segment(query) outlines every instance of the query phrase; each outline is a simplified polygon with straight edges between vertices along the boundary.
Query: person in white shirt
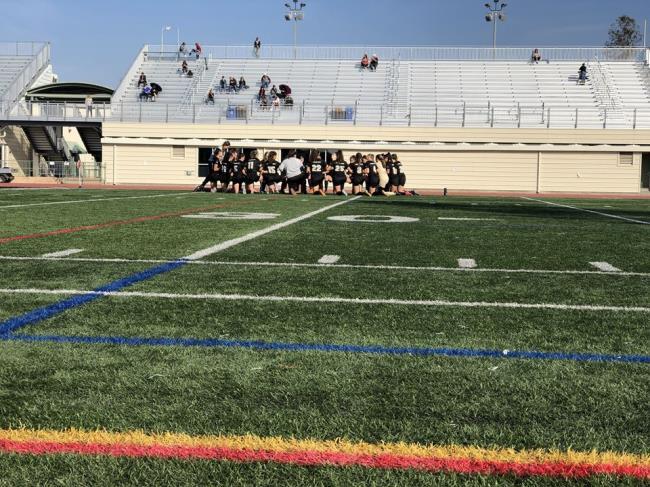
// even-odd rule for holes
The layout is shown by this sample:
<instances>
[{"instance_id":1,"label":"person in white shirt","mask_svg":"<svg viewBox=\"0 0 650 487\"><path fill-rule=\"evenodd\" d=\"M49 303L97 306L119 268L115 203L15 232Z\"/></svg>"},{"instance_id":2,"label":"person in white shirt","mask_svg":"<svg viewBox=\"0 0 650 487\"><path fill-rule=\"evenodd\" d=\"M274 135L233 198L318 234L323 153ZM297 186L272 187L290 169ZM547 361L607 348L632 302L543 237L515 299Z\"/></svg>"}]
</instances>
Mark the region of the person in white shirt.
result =
<instances>
[{"instance_id":1,"label":"person in white shirt","mask_svg":"<svg viewBox=\"0 0 650 487\"><path fill-rule=\"evenodd\" d=\"M289 188L291 195L296 195L301 185L304 181L306 177L305 169L302 161L296 157L297 153L295 150L291 150L288 154L286 159L282 161L279 168L279 172L285 175L287 184Z\"/></svg>"}]
</instances>

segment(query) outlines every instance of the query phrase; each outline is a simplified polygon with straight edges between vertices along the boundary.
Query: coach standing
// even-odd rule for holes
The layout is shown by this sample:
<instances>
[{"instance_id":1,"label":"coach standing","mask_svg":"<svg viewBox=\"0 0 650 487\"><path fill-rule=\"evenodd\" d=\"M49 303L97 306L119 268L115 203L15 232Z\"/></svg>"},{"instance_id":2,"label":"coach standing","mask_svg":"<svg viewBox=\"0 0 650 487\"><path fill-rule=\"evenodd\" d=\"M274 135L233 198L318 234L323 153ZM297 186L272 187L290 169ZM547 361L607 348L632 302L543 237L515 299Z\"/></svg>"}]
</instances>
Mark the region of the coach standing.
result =
<instances>
[{"instance_id":1,"label":"coach standing","mask_svg":"<svg viewBox=\"0 0 650 487\"><path fill-rule=\"evenodd\" d=\"M296 150L291 150L288 154L286 159L283 160L279 168L280 173L285 175L287 184L289 188L291 195L296 195L300 188L306 177L305 169L302 161L296 157Z\"/></svg>"}]
</instances>

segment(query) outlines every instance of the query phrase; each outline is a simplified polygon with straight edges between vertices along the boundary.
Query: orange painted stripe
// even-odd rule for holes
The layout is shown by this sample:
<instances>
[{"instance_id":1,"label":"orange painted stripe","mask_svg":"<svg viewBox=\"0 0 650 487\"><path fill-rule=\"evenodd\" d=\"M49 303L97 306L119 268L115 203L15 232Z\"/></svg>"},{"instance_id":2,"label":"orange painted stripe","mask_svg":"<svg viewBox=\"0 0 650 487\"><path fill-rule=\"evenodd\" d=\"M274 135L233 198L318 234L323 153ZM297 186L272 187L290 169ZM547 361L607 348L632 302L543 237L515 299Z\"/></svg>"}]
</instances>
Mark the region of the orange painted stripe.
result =
<instances>
[{"instance_id":1,"label":"orange painted stripe","mask_svg":"<svg viewBox=\"0 0 650 487\"><path fill-rule=\"evenodd\" d=\"M549 450L533 450L489 449L460 446L428 446L400 443L371 444L362 442L306 440L244 436L207 436L195 437L179 434L146 434L138 431L125 433L71 431L0 430L0 451L24 454L73 454L236 461L241 462L272 462L299 465L322 466L357 466L386 469L414 469L431 472L453 472L469 474L564 477L581 478L597 475L611 475L650 479L650 456L608 452L581 452Z\"/></svg>"}]
</instances>

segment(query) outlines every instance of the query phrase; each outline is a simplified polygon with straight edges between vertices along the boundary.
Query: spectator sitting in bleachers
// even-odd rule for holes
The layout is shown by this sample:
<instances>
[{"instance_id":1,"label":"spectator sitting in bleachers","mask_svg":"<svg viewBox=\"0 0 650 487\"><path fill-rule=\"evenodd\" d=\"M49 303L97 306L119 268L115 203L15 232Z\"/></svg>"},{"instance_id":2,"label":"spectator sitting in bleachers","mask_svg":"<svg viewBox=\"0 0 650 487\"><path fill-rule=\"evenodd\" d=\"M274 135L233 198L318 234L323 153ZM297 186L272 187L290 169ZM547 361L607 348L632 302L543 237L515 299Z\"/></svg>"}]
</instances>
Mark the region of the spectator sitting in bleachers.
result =
<instances>
[{"instance_id":1,"label":"spectator sitting in bleachers","mask_svg":"<svg viewBox=\"0 0 650 487\"><path fill-rule=\"evenodd\" d=\"M369 59L367 54L364 54L364 55L361 60L360 65L361 65L361 69L368 69L369 67Z\"/></svg>"},{"instance_id":2,"label":"spectator sitting in bleachers","mask_svg":"<svg viewBox=\"0 0 650 487\"><path fill-rule=\"evenodd\" d=\"M273 85L270 91L271 98L272 97L278 97L279 93L278 90L275 85Z\"/></svg>"},{"instance_id":3,"label":"spectator sitting in bleachers","mask_svg":"<svg viewBox=\"0 0 650 487\"><path fill-rule=\"evenodd\" d=\"M157 83L152 82L151 84L150 82L152 99L154 102L156 98L161 91L162 93L162 87Z\"/></svg>"},{"instance_id":4,"label":"spectator sitting in bleachers","mask_svg":"<svg viewBox=\"0 0 650 487\"><path fill-rule=\"evenodd\" d=\"M144 100L147 101L151 99L152 95L152 89L150 85L146 84L141 92L139 96L140 101Z\"/></svg>"},{"instance_id":5,"label":"spectator sitting in bleachers","mask_svg":"<svg viewBox=\"0 0 650 487\"><path fill-rule=\"evenodd\" d=\"M268 100L266 95L262 96L259 101L260 107L264 110L268 108Z\"/></svg>"},{"instance_id":6,"label":"spectator sitting in bleachers","mask_svg":"<svg viewBox=\"0 0 650 487\"><path fill-rule=\"evenodd\" d=\"M586 83L587 77L587 68L585 63L583 63L579 69L578 82L578 83L583 85Z\"/></svg>"},{"instance_id":7,"label":"spectator sitting in bleachers","mask_svg":"<svg viewBox=\"0 0 650 487\"><path fill-rule=\"evenodd\" d=\"M237 93L238 91L238 87L237 82L235 77L230 77L229 82L229 92L232 93Z\"/></svg>"},{"instance_id":8,"label":"spectator sitting in bleachers","mask_svg":"<svg viewBox=\"0 0 650 487\"><path fill-rule=\"evenodd\" d=\"M293 107L294 103L293 98L290 96L292 95L286 95L284 102L285 106L290 108Z\"/></svg>"},{"instance_id":9,"label":"spectator sitting in bleachers","mask_svg":"<svg viewBox=\"0 0 650 487\"><path fill-rule=\"evenodd\" d=\"M261 101L264 99L266 99L266 89L262 86L259 91L258 94L258 100Z\"/></svg>"},{"instance_id":10,"label":"spectator sitting in bleachers","mask_svg":"<svg viewBox=\"0 0 650 487\"><path fill-rule=\"evenodd\" d=\"M276 95L275 94L272 98L272 109L275 110L280 108L280 100L278 96Z\"/></svg>"},{"instance_id":11,"label":"spectator sitting in bleachers","mask_svg":"<svg viewBox=\"0 0 650 487\"><path fill-rule=\"evenodd\" d=\"M187 75L188 78L193 78L194 73L193 72L192 70L188 70Z\"/></svg>"},{"instance_id":12,"label":"spectator sitting in bleachers","mask_svg":"<svg viewBox=\"0 0 650 487\"><path fill-rule=\"evenodd\" d=\"M143 87L147 85L147 78L144 72L142 72L139 78L137 87L143 86Z\"/></svg>"},{"instance_id":13,"label":"spectator sitting in bleachers","mask_svg":"<svg viewBox=\"0 0 650 487\"><path fill-rule=\"evenodd\" d=\"M268 88L271 83L271 79L265 72L261 78L261 86L266 89L267 88Z\"/></svg>"},{"instance_id":14,"label":"spectator sitting in bleachers","mask_svg":"<svg viewBox=\"0 0 650 487\"><path fill-rule=\"evenodd\" d=\"M240 90L248 89L248 86L244 77L242 75L239 80L238 87L239 91Z\"/></svg>"},{"instance_id":15,"label":"spectator sitting in bleachers","mask_svg":"<svg viewBox=\"0 0 650 487\"><path fill-rule=\"evenodd\" d=\"M185 60L182 62L181 69L181 73L183 74L187 74L188 70L188 64Z\"/></svg>"},{"instance_id":16,"label":"spectator sitting in bleachers","mask_svg":"<svg viewBox=\"0 0 650 487\"><path fill-rule=\"evenodd\" d=\"M369 68L371 71L375 71L377 69L379 62L379 57L376 55L378 54L373 54L373 55L370 61Z\"/></svg>"},{"instance_id":17,"label":"spectator sitting in bleachers","mask_svg":"<svg viewBox=\"0 0 650 487\"><path fill-rule=\"evenodd\" d=\"M222 77L219 83L219 88L220 92L222 92L226 91L227 87L227 83L224 75Z\"/></svg>"},{"instance_id":18,"label":"spectator sitting in bleachers","mask_svg":"<svg viewBox=\"0 0 650 487\"><path fill-rule=\"evenodd\" d=\"M194 54L197 60L199 59L202 52L202 48L200 44L197 41L195 44L195 47L192 49L191 54Z\"/></svg>"},{"instance_id":19,"label":"spectator sitting in bleachers","mask_svg":"<svg viewBox=\"0 0 650 487\"><path fill-rule=\"evenodd\" d=\"M182 42L179 47L179 55L183 57L185 57L187 54L187 47L185 42Z\"/></svg>"},{"instance_id":20,"label":"spectator sitting in bleachers","mask_svg":"<svg viewBox=\"0 0 650 487\"><path fill-rule=\"evenodd\" d=\"M537 64L541 61L542 57L540 52L538 48L535 48L531 56L531 59L532 63Z\"/></svg>"},{"instance_id":21,"label":"spectator sitting in bleachers","mask_svg":"<svg viewBox=\"0 0 650 487\"><path fill-rule=\"evenodd\" d=\"M206 100L206 104L208 103L212 103L214 106L215 101L214 96L215 98L214 92L212 88L210 88L207 94Z\"/></svg>"}]
</instances>

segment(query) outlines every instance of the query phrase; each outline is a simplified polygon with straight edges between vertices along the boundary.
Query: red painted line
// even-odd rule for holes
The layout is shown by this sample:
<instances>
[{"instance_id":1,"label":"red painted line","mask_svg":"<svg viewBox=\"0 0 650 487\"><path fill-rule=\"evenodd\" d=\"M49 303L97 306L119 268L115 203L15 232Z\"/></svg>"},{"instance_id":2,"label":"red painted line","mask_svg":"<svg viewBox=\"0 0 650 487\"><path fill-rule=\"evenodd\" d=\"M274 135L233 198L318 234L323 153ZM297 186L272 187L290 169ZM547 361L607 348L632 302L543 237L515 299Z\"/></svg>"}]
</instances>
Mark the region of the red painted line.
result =
<instances>
[{"instance_id":1,"label":"red painted line","mask_svg":"<svg viewBox=\"0 0 650 487\"><path fill-rule=\"evenodd\" d=\"M352 453L309 451L282 451L239 449L220 447L201 447L156 445L152 446L114 443L103 444L95 443L0 440L0 452L36 455L65 454L96 455L118 457L147 457L169 459L223 460L237 462L269 462L302 466L358 466L381 469L412 469L430 472L450 472L466 474L499 475L514 475L520 477L542 476L546 477L583 478L599 475L609 475L633 477L641 479L650 479L650 468L641 466L606 464L576 464L560 462L540 463L525 463L475 460L460 458L439 458L408 456L388 454L375 455Z\"/></svg>"},{"instance_id":2,"label":"red painted line","mask_svg":"<svg viewBox=\"0 0 650 487\"><path fill-rule=\"evenodd\" d=\"M169 212L156 215L137 217L131 219L121 220L115 220L98 224L60 229L47 232L29 234L0 238L0 244L31 239L42 238L59 235L95 230L117 226L152 221L205 211L227 207L229 204L218 205L200 208L196 208L173 212ZM246 204L250 204L253 202L237 202L241 206Z\"/></svg>"}]
</instances>

